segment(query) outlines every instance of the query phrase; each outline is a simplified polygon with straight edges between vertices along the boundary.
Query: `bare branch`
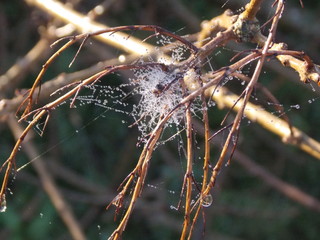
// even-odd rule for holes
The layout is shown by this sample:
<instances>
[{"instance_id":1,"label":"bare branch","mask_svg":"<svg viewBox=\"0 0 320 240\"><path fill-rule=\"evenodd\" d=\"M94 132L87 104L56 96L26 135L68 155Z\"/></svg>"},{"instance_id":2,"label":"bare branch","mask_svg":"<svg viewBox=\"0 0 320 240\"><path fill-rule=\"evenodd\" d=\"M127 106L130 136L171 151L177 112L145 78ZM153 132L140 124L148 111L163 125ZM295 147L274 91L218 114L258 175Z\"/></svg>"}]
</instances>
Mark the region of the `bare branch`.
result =
<instances>
[{"instance_id":1,"label":"bare branch","mask_svg":"<svg viewBox=\"0 0 320 240\"><path fill-rule=\"evenodd\" d=\"M45 12L51 14L58 19L62 20L66 23L71 23L81 33L86 33L94 32L109 28L108 26L98 23L75 11L69 8L65 5L57 1L49 0L25 0L30 4L36 6L40 8ZM97 35L96 38L101 41L107 44L123 50L130 53L135 53L139 55L144 55L148 54L153 50L153 46L146 43L142 43L140 39L137 39L127 34L118 32L111 35L109 34L105 34Z\"/></svg>"}]
</instances>

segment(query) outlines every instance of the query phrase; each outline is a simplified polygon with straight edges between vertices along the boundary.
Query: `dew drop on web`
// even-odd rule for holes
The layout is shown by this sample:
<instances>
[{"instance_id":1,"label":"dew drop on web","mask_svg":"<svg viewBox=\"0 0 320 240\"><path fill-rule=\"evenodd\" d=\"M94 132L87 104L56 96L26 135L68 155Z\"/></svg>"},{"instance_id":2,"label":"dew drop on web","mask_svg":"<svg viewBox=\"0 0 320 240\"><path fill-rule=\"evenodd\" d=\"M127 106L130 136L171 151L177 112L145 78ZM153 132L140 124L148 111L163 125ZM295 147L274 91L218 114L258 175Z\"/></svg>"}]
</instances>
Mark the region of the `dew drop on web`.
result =
<instances>
[{"instance_id":1,"label":"dew drop on web","mask_svg":"<svg viewBox=\"0 0 320 240\"><path fill-rule=\"evenodd\" d=\"M6 202L6 198L4 193L2 196L0 207L0 212L5 212L7 208Z\"/></svg>"},{"instance_id":2,"label":"dew drop on web","mask_svg":"<svg viewBox=\"0 0 320 240\"><path fill-rule=\"evenodd\" d=\"M202 202L202 206L205 207L210 207L212 205L213 199L211 194L207 194L209 195L205 195L202 200L203 200Z\"/></svg>"},{"instance_id":3,"label":"dew drop on web","mask_svg":"<svg viewBox=\"0 0 320 240\"><path fill-rule=\"evenodd\" d=\"M300 109L300 105L298 104L294 105L289 106L292 108L298 109L296 110Z\"/></svg>"}]
</instances>

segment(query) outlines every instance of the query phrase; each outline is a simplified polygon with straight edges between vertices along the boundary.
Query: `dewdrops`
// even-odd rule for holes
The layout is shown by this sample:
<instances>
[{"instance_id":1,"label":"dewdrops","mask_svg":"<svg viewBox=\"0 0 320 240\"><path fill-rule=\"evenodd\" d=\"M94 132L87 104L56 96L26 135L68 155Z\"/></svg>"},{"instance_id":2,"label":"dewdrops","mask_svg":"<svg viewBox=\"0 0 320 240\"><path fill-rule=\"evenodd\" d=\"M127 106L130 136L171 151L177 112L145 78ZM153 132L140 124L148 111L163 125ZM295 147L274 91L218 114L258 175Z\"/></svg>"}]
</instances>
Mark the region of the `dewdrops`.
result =
<instances>
[{"instance_id":1,"label":"dewdrops","mask_svg":"<svg viewBox=\"0 0 320 240\"><path fill-rule=\"evenodd\" d=\"M134 92L140 97L139 102L133 106L133 109L131 114L138 123L138 128L142 136L143 137L149 134L159 121L159 119L169 113L183 98L181 87L176 74L172 72L163 71L160 67L153 67L155 66L136 70L134 72L136 79L132 80L135 84ZM167 121L166 126L173 124L179 124L184 115L184 109L178 109L173 114L171 118Z\"/></svg>"},{"instance_id":2,"label":"dewdrops","mask_svg":"<svg viewBox=\"0 0 320 240\"><path fill-rule=\"evenodd\" d=\"M172 50L171 57L173 61L179 62L183 60L185 60L185 55L187 51L187 49L185 45L176 45L178 46L174 46L174 48Z\"/></svg>"},{"instance_id":3,"label":"dewdrops","mask_svg":"<svg viewBox=\"0 0 320 240\"><path fill-rule=\"evenodd\" d=\"M125 55L121 54L122 55L119 55L118 59L120 63L124 63L126 60L126 59Z\"/></svg>"},{"instance_id":4,"label":"dewdrops","mask_svg":"<svg viewBox=\"0 0 320 240\"><path fill-rule=\"evenodd\" d=\"M123 113L132 117L132 122L122 121L122 123L137 127L140 133L138 141L143 143L159 122L170 113L170 118L167 119L163 127L167 128L179 126L184 119L186 110L184 105L179 105L183 98L192 92L201 87L200 80L200 75L193 69L187 70L183 69L172 69L173 64L181 61L190 55L189 50L185 45L177 43L172 43L168 50L169 58L164 58L162 62L158 59L155 60L151 57L147 59L143 58L135 61L133 70L132 70L134 77L130 79L128 83L117 85L117 86L105 84L102 80L93 85L84 86L82 90L72 102L74 106L84 106L88 104L114 111L118 113ZM158 45L162 46L171 43L172 38L160 35L162 36L157 36ZM195 116L202 106L194 99L191 105L191 111ZM118 61L124 64L127 60L125 55L122 54L118 56Z\"/></svg>"},{"instance_id":5,"label":"dewdrops","mask_svg":"<svg viewBox=\"0 0 320 240\"><path fill-rule=\"evenodd\" d=\"M194 69L190 69L184 76L184 81L186 85L190 91L194 91L200 88L200 78L199 73L198 75Z\"/></svg>"},{"instance_id":6,"label":"dewdrops","mask_svg":"<svg viewBox=\"0 0 320 240\"><path fill-rule=\"evenodd\" d=\"M206 194L208 195L203 196L202 202L202 206L205 207L210 207L212 205L213 199L211 194Z\"/></svg>"},{"instance_id":7,"label":"dewdrops","mask_svg":"<svg viewBox=\"0 0 320 240\"><path fill-rule=\"evenodd\" d=\"M5 212L7 208L6 201L6 197L4 193L1 197L0 212Z\"/></svg>"},{"instance_id":8,"label":"dewdrops","mask_svg":"<svg viewBox=\"0 0 320 240\"><path fill-rule=\"evenodd\" d=\"M300 110L300 105L298 104L294 105L291 105L290 107L298 110L299 108Z\"/></svg>"},{"instance_id":9,"label":"dewdrops","mask_svg":"<svg viewBox=\"0 0 320 240\"><path fill-rule=\"evenodd\" d=\"M102 5L97 5L94 9L95 13L98 15L100 15L104 13L105 9Z\"/></svg>"}]
</instances>

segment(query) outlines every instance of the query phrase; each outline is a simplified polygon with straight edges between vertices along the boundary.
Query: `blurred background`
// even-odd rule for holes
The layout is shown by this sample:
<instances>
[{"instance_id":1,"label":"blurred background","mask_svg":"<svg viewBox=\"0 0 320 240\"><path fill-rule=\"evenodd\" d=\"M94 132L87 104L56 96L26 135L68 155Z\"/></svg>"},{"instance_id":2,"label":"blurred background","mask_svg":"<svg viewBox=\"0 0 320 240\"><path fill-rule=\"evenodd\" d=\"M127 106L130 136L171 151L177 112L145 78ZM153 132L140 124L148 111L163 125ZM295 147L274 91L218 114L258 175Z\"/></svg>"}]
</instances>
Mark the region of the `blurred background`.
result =
<instances>
[{"instance_id":1,"label":"blurred background","mask_svg":"<svg viewBox=\"0 0 320 240\"><path fill-rule=\"evenodd\" d=\"M116 195L118 186L135 165L141 149L136 145L139 134L135 128L128 128L132 120L128 115L89 104L71 110L66 103L52 113L47 128L41 138L37 128L30 134L29 145L23 147L17 156L17 168L33 161L10 179L6 212L0 214L0 239L20 240L51 239L72 239L70 231L54 206L43 181L49 176L72 212L76 223L84 233L87 239L107 239L118 224L122 211L114 222L114 208L104 209ZM256 124L247 121L243 123L238 146L238 154L228 167L224 168L212 193L213 199L211 206L205 209L196 226L193 239L318 239L320 220L319 189L320 161L293 147L283 144L279 138ZM58 48L49 45L60 37L59 32L70 31L69 35L76 34L69 26L33 5L33 1L5 0L0 2L0 100L16 98L31 87L44 62ZM211 1L205 0L192 1L184 0L116 0L97 1L72 0L61 1L78 12L109 26L141 24L156 24L180 35L192 34L201 30L200 23L222 13L228 8L238 14L248 1L222 0ZM138 202L122 239L179 239L183 220L183 209L177 210L184 173L183 164L184 159L177 141L173 140L159 146L153 157L144 191ZM318 87L299 83L298 75L294 71L284 68L273 59L265 67L260 82L275 95L293 124L320 142L320 129L319 92ZM296 1L287 1L285 11L277 33L277 42L286 42L291 50L304 50L316 63L320 63L320 2L303 0L304 8ZM118 58L122 52L95 40L91 40L83 48L72 67L67 68L79 46L72 47L62 54L48 70L43 82L88 68L101 61ZM26 124L15 125L9 123L15 110L7 111L0 109L0 158L3 163L8 157L15 142L13 133ZM229 59L240 50L256 47L244 44L231 44L220 49L212 58L212 66L216 68L229 64ZM219 130L219 124L229 110L213 107L210 113L212 129ZM271 2L267 0L257 17L263 23L272 16ZM126 78L116 75L110 76L110 86L116 86ZM266 105L267 101L257 90L254 96L257 104ZM304 198L299 202L286 193L286 188ZM219 143L212 151L213 160L219 152ZM199 135L198 147L204 143ZM230 88L237 92L237 88L230 83ZM307 198L311 203L303 203ZM49 102L49 97L42 102ZM134 33L137 38L140 33Z\"/></svg>"}]
</instances>

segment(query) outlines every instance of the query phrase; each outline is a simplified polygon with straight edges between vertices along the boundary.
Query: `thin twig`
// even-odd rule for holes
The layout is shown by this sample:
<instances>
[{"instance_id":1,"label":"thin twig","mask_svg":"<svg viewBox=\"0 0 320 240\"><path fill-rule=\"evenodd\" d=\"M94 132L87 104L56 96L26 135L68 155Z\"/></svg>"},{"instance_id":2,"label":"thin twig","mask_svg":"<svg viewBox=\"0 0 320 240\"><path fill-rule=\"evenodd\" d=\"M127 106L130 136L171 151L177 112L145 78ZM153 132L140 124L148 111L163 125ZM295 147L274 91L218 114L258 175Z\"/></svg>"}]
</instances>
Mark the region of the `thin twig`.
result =
<instances>
[{"instance_id":1,"label":"thin twig","mask_svg":"<svg viewBox=\"0 0 320 240\"><path fill-rule=\"evenodd\" d=\"M185 208L183 227L180 238L180 240L182 240L186 239L190 225L191 212L192 188L193 162L193 144L192 133L193 135L192 118L190 108L190 102L186 104L186 124L187 130L186 128L187 142L187 164L185 172L185 176L184 176L182 192L183 192L184 188L186 189L185 198L185 203L184 210Z\"/></svg>"}]
</instances>

